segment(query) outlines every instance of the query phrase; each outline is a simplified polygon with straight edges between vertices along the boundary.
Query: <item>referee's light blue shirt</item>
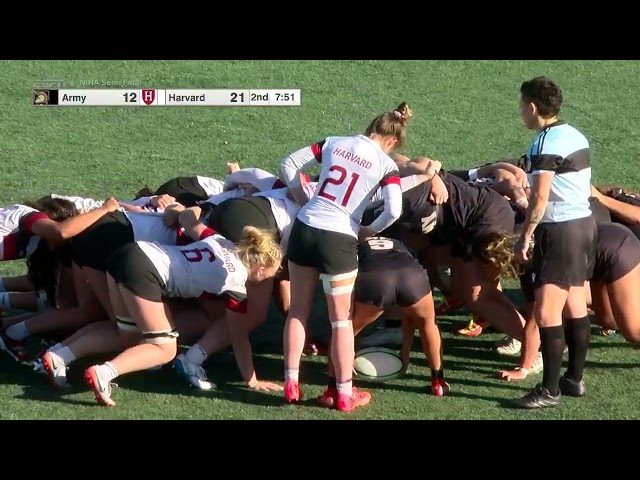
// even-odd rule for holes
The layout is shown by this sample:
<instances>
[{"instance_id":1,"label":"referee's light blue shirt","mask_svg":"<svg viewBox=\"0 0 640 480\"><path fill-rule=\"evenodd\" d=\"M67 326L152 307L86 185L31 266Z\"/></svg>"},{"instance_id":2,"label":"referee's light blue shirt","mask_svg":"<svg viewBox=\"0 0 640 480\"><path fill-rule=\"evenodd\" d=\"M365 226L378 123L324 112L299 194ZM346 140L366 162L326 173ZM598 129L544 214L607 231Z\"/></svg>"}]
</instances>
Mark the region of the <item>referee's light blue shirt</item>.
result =
<instances>
[{"instance_id":1,"label":"referee's light blue shirt","mask_svg":"<svg viewBox=\"0 0 640 480\"><path fill-rule=\"evenodd\" d=\"M545 172L554 172L547 208L540 223L556 223L588 217L592 214L589 201L591 194L591 172L589 143L585 136L572 126L562 122L556 122L543 130L535 136L529 149L526 160L526 170L529 175L535 175Z\"/></svg>"}]
</instances>

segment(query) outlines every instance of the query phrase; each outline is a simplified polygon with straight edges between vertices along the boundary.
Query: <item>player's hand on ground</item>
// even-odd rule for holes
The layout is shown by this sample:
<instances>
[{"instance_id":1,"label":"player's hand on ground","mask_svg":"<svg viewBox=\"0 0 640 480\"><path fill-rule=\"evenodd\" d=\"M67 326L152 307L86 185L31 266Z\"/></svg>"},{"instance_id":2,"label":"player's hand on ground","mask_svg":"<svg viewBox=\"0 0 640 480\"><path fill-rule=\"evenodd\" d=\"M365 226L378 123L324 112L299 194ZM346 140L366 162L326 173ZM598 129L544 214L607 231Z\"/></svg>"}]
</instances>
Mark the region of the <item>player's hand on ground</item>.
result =
<instances>
[{"instance_id":1,"label":"player's hand on ground","mask_svg":"<svg viewBox=\"0 0 640 480\"><path fill-rule=\"evenodd\" d=\"M176 199L172 196L165 194L155 196L151 199L150 203L157 208L164 210L170 205L176 202Z\"/></svg>"},{"instance_id":2,"label":"player's hand on ground","mask_svg":"<svg viewBox=\"0 0 640 480\"><path fill-rule=\"evenodd\" d=\"M283 386L280 385L275 383L262 381L258 381L256 385L250 389L264 392L275 391L282 391L284 390Z\"/></svg>"},{"instance_id":3,"label":"player's hand on ground","mask_svg":"<svg viewBox=\"0 0 640 480\"><path fill-rule=\"evenodd\" d=\"M526 379L527 373L519 369L512 370L500 370L498 373L498 378L509 382L512 381L517 381Z\"/></svg>"},{"instance_id":4,"label":"player's hand on ground","mask_svg":"<svg viewBox=\"0 0 640 480\"><path fill-rule=\"evenodd\" d=\"M112 197L109 197L105 202L102 207L102 208L108 212L112 212L117 210L121 207L118 201Z\"/></svg>"}]
</instances>

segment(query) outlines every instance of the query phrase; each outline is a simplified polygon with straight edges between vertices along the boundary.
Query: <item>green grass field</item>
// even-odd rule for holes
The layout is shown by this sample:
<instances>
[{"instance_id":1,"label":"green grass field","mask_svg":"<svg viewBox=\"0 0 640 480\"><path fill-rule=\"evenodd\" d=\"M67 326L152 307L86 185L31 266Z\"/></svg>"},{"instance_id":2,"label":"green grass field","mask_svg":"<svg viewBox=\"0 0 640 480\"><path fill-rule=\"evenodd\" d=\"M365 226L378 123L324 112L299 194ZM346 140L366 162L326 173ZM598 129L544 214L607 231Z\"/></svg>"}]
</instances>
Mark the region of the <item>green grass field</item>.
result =
<instances>
[{"instance_id":1,"label":"green grass field","mask_svg":"<svg viewBox=\"0 0 640 480\"><path fill-rule=\"evenodd\" d=\"M465 167L525 152L533 134L524 128L518 114L518 91L521 81L545 73L558 81L565 92L563 118L584 132L591 142L595 182L621 182L632 188L640 188L640 101L636 89L640 63L635 61L135 61L1 61L0 66L0 147L3 171L0 205L7 205L53 193L94 197L130 198L144 183L154 187L180 174L223 177L227 160L272 171L286 154L328 135L361 133L374 116L407 101L414 111L405 152L409 157L421 154L440 159L447 168ZM426 394L429 372L416 340L413 364L404 378L370 388L374 396L370 406L346 415L309 405L283 407L281 394L258 394L244 389L231 352L213 356L208 365L209 377L219 384L219 391L201 395L187 388L171 369L120 377L113 397L118 404L111 410L97 405L80 378L89 361L74 364L70 373L78 391L61 396L42 377L0 355L0 419L564 419L639 419L640 372L637 352L619 336L593 336L586 376L589 396L580 400L566 398L560 408L530 412L505 409L503 401L523 394L541 378L536 375L519 384L498 381L494 372L517 361L491 353L491 344L502 336L488 333L473 339L452 336L467 316L441 317L444 341L446 373L453 389L449 397L435 398ZM181 108L36 108L29 105L32 81L52 78L70 81L140 81L143 88L302 88L302 107ZM255 360L259 377L280 382L282 378L281 337L283 318L272 315L255 337L263 341ZM324 356L304 358L301 377L307 399L322 393L324 386ZM0 275L22 274L25 262L6 262L0 266ZM317 308L311 327L319 332L326 331L322 310Z\"/></svg>"}]
</instances>

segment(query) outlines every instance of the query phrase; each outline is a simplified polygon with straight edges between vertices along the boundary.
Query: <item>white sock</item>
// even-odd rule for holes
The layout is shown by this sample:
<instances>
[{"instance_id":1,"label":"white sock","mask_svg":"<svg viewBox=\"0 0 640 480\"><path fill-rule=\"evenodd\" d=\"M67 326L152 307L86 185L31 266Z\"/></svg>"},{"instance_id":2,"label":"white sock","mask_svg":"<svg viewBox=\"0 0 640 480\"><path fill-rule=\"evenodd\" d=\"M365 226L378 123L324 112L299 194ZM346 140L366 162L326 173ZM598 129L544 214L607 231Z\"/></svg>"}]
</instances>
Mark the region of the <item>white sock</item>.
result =
<instances>
[{"instance_id":1,"label":"white sock","mask_svg":"<svg viewBox=\"0 0 640 480\"><path fill-rule=\"evenodd\" d=\"M52 353L56 353L56 352L64 347L65 346L60 343L57 343L49 348L47 351Z\"/></svg>"},{"instance_id":2,"label":"white sock","mask_svg":"<svg viewBox=\"0 0 640 480\"><path fill-rule=\"evenodd\" d=\"M10 293L6 292L1 292L0 295L0 308L1 308L6 310L11 309L10 297Z\"/></svg>"},{"instance_id":3,"label":"white sock","mask_svg":"<svg viewBox=\"0 0 640 480\"><path fill-rule=\"evenodd\" d=\"M201 367L208 357L208 356L199 344L195 344L187 351L186 356L187 361L188 361Z\"/></svg>"},{"instance_id":4,"label":"white sock","mask_svg":"<svg viewBox=\"0 0 640 480\"><path fill-rule=\"evenodd\" d=\"M292 380L298 383L299 379L299 370L297 369L288 369L286 370L285 371L285 380Z\"/></svg>"},{"instance_id":5,"label":"white sock","mask_svg":"<svg viewBox=\"0 0 640 480\"><path fill-rule=\"evenodd\" d=\"M98 371L101 376L108 382L114 379L118 376L118 373L114 366L109 362L107 362L98 366Z\"/></svg>"},{"instance_id":6,"label":"white sock","mask_svg":"<svg viewBox=\"0 0 640 480\"><path fill-rule=\"evenodd\" d=\"M337 388L339 393L347 395L351 397L353 393L352 388L352 381L348 381L350 382L341 383L337 383Z\"/></svg>"},{"instance_id":7,"label":"white sock","mask_svg":"<svg viewBox=\"0 0 640 480\"><path fill-rule=\"evenodd\" d=\"M72 351L67 347L65 346L54 352L53 353L60 358L62 362L66 365L68 365L73 362L76 358Z\"/></svg>"},{"instance_id":8,"label":"white sock","mask_svg":"<svg viewBox=\"0 0 640 480\"><path fill-rule=\"evenodd\" d=\"M26 325L24 321L19 323L11 326L6 329L6 333L9 338L16 341L21 341L25 339L30 335L27 329Z\"/></svg>"}]
</instances>

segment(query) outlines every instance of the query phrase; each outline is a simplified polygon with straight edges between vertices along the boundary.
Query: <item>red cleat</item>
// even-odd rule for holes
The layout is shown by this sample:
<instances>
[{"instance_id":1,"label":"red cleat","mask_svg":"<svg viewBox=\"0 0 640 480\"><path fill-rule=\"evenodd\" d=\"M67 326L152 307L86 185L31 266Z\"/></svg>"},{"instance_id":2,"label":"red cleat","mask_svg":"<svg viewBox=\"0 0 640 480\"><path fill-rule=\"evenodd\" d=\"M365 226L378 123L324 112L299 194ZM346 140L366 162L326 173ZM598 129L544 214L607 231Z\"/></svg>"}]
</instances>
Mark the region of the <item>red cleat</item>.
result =
<instances>
[{"instance_id":1,"label":"red cleat","mask_svg":"<svg viewBox=\"0 0 640 480\"><path fill-rule=\"evenodd\" d=\"M322 395L316 398L316 402L321 406L329 409L334 408L337 403L338 395L337 387L333 386L334 387L328 387Z\"/></svg>"},{"instance_id":2,"label":"red cleat","mask_svg":"<svg viewBox=\"0 0 640 480\"><path fill-rule=\"evenodd\" d=\"M464 302L458 300L453 297L447 297L444 301L437 305L435 311L436 315L441 315L449 311L456 310L464 306Z\"/></svg>"},{"instance_id":3,"label":"red cleat","mask_svg":"<svg viewBox=\"0 0 640 480\"><path fill-rule=\"evenodd\" d=\"M346 412L352 411L357 408L364 406L370 403L372 397L369 392L358 392L355 386L352 390L352 394L351 396L344 394L338 393L337 404L337 408L339 411Z\"/></svg>"},{"instance_id":4,"label":"red cleat","mask_svg":"<svg viewBox=\"0 0 640 480\"><path fill-rule=\"evenodd\" d=\"M431 379L431 389L432 395L439 397L445 396L449 392L450 388L449 384L443 379Z\"/></svg>"},{"instance_id":5,"label":"red cleat","mask_svg":"<svg viewBox=\"0 0 640 480\"><path fill-rule=\"evenodd\" d=\"M299 382L289 379L285 381L284 389L285 399L286 403L290 404L299 402L303 396L303 395L299 387Z\"/></svg>"}]
</instances>

